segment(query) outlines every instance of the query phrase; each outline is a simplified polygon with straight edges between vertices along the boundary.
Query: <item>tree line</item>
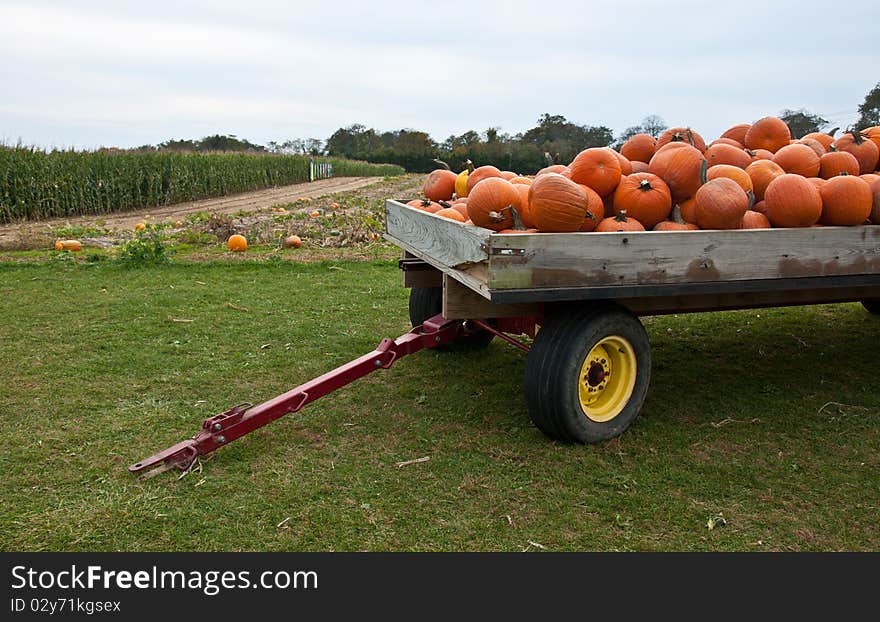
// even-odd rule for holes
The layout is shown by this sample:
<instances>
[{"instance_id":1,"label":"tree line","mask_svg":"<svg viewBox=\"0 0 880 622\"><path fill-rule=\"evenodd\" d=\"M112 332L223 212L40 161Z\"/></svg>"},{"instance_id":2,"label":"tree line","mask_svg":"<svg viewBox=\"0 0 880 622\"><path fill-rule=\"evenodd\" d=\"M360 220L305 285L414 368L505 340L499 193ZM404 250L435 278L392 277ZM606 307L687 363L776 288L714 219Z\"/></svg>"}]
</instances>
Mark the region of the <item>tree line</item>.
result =
<instances>
[{"instance_id":1,"label":"tree line","mask_svg":"<svg viewBox=\"0 0 880 622\"><path fill-rule=\"evenodd\" d=\"M317 156L326 155L377 163L390 163L400 165L410 172L427 172L437 167L436 158L447 162L453 170L462 170L469 159L476 165L492 163L507 170L530 174L551 163L567 163L583 148L609 146L618 147L635 134L646 133L656 137L668 127L665 121L656 115L649 115L617 136L605 125L581 125L562 116L545 113L539 118L535 127L513 135L492 126L482 132L470 130L460 135L451 135L441 142L435 141L428 133L413 129L380 131L357 123L338 129L326 140L314 138L271 141L264 146L230 136L214 135L197 141L171 140L154 147L146 146L140 149L207 151L240 151L294 154ZM795 139L812 132L832 130L830 121L805 109L785 109L778 116L787 122ZM880 82L868 92L858 110L857 129L880 125Z\"/></svg>"}]
</instances>

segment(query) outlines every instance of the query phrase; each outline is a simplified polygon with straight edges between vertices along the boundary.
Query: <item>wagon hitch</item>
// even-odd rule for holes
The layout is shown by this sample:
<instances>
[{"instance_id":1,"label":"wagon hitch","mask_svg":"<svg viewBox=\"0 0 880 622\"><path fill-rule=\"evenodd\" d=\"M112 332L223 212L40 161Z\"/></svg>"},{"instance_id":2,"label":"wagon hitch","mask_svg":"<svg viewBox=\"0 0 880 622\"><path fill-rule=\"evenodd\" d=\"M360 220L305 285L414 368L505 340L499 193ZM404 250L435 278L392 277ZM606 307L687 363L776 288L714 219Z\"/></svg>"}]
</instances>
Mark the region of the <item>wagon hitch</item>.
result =
<instances>
[{"instance_id":1,"label":"wagon hitch","mask_svg":"<svg viewBox=\"0 0 880 622\"><path fill-rule=\"evenodd\" d=\"M192 437L130 466L129 471L145 479L174 468L188 470L197 458L212 452L249 433L287 414L298 412L306 405L378 369L388 369L398 359L426 348L441 346L454 340L462 332L463 324L460 320L448 321L439 313L395 340L384 338L375 350L261 404L252 407L249 403L240 404L203 421L201 430Z\"/></svg>"}]
</instances>

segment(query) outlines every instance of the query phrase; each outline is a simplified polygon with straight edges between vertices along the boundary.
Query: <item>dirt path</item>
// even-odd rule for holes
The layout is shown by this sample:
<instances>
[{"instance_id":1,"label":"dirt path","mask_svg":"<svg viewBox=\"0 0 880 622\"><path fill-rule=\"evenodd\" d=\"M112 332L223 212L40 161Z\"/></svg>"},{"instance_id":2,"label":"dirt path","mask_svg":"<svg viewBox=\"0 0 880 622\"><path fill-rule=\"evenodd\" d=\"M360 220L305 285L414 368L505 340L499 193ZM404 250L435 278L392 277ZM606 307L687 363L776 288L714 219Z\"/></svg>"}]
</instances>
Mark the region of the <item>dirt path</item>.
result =
<instances>
[{"instance_id":1,"label":"dirt path","mask_svg":"<svg viewBox=\"0 0 880 622\"><path fill-rule=\"evenodd\" d=\"M168 218L178 219L190 214L204 211L216 213L234 213L240 211L254 211L293 201L299 198L314 198L329 194L354 190L380 181L382 177L341 177L256 191L171 205L139 209L118 214L77 216L4 225L0 225L0 250L17 247L21 239L34 232L45 231L47 227L59 227L67 224L94 225L98 219L103 221L102 227L110 229L130 229L142 221L159 222Z\"/></svg>"}]
</instances>

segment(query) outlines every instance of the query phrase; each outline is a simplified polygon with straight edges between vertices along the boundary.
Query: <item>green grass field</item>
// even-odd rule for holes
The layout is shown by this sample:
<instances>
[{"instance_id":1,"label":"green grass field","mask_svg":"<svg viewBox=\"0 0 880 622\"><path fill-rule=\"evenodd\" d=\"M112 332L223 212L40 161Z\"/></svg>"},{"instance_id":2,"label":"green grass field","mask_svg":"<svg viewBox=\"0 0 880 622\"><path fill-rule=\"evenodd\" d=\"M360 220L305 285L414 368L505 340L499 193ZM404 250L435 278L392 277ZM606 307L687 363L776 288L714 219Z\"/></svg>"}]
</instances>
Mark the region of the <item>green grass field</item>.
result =
<instances>
[{"instance_id":1,"label":"green grass field","mask_svg":"<svg viewBox=\"0 0 880 622\"><path fill-rule=\"evenodd\" d=\"M299 263L210 261L135 269L104 262L89 265L0 263L0 471L0 550L649 550L877 550L880 546L880 387L877 380L880 321L855 304L646 318L654 350L654 380L642 415L623 437L599 446L567 446L549 442L529 423L521 391L524 356L501 342L477 353L423 352L336 393L213 454L182 480L174 472L143 482L129 476L126 466L196 432L203 418L244 400L259 402L373 348L380 338L407 331L406 294L393 261ZM397 469L395 463L425 456L431 460ZM719 515L727 522L710 530L706 522Z\"/></svg>"}]
</instances>

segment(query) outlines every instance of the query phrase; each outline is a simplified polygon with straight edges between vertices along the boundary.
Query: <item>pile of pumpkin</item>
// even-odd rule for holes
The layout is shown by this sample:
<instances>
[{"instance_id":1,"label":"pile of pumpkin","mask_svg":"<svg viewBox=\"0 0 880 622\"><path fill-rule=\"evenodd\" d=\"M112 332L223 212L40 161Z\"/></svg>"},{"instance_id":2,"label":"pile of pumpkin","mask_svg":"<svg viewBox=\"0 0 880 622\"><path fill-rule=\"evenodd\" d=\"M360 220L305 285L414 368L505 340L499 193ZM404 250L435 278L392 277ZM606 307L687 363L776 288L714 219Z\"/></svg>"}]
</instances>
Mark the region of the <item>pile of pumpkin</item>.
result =
<instances>
[{"instance_id":1,"label":"pile of pumpkin","mask_svg":"<svg viewBox=\"0 0 880 622\"><path fill-rule=\"evenodd\" d=\"M648 134L638 134L625 141L619 152L609 148L589 148L580 152L569 165L554 164L529 177L487 165L456 172L439 168L428 175L423 186L424 197L407 204L446 218L504 233L725 229L880 224L880 175L875 174L880 156L880 126L861 131L849 131L835 139L832 135L816 132L794 141L786 123L777 117L766 117L752 124L735 125L708 146L696 131L683 127L669 128L656 139Z\"/></svg>"}]
</instances>

